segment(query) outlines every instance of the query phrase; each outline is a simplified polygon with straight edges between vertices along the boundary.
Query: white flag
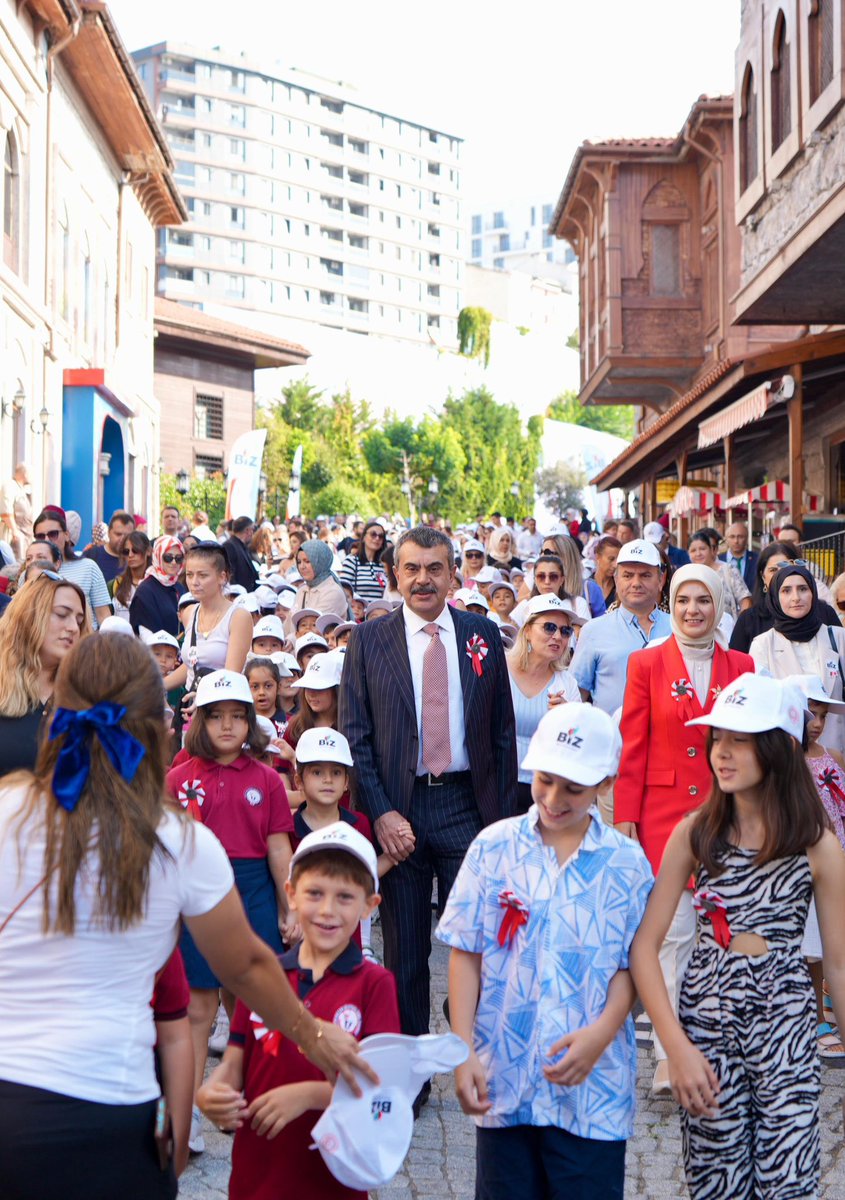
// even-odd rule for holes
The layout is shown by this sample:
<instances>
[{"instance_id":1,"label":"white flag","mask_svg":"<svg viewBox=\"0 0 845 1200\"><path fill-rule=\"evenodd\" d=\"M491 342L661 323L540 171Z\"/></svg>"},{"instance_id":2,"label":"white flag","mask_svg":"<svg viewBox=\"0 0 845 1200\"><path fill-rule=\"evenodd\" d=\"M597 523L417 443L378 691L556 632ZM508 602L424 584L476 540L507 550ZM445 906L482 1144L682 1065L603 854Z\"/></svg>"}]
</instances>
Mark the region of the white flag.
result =
<instances>
[{"instance_id":1,"label":"white flag","mask_svg":"<svg viewBox=\"0 0 845 1200\"><path fill-rule=\"evenodd\" d=\"M301 505L301 476L303 456L303 447L300 443L295 453L291 470L289 490L286 512L286 519L289 520L294 517L300 515Z\"/></svg>"},{"instance_id":2,"label":"white flag","mask_svg":"<svg viewBox=\"0 0 845 1200\"><path fill-rule=\"evenodd\" d=\"M255 517L257 509L262 457L267 433L265 429L248 431L237 438L230 453L229 462L226 510L226 519L231 520L243 516Z\"/></svg>"}]
</instances>

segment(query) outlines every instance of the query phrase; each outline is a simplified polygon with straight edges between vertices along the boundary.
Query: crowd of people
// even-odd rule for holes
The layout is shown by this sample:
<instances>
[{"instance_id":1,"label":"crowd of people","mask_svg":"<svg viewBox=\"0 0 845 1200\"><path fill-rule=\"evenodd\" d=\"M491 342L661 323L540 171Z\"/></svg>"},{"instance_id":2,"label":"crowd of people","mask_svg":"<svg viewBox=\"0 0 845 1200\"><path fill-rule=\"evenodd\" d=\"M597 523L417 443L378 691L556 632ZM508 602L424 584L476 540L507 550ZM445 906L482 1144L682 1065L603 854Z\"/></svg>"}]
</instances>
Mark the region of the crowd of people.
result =
<instances>
[{"instance_id":1,"label":"crowd of people","mask_svg":"<svg viewBox=\"0 0 845 1200\"><path fill-rule=\"evenodd\" d=\"M827 586L790 525L758 552L743 524L697 530L681 549L663 522L606 521L599 532L583 510L547 530L494 513L454 528L443 519L411 528L392 518L237 519L213 532L206 516L165 508L154 540L139 517L119 510L84 539L77 515L49 504L28 523L17 490L6 489L0 550L0 854L0 1178L8 1200L174 1197L189 1156L204 1153L204 1121L232 1134L232 1200L364 1197L333 1160L339 1139L310 1137L338 1076L365 1098L379 1082L358 1042L374 1034L420 1037L430 1032L432 935L451 948L447 1018L469 1055L454 1071L457 1099L477 1124L477 1197L623 1197L626 1142L633 1130L637 1033L653 1039L652 1091L681 1105L685 1172L692 1200L818 1195L820 1060L844 1059L845 979L845 638L841 578ZM416 1118L431 1096L424 1079L411 1105ZM380 921L384 964L373 947L372 922Z\"/></svg>"}]
</instances>

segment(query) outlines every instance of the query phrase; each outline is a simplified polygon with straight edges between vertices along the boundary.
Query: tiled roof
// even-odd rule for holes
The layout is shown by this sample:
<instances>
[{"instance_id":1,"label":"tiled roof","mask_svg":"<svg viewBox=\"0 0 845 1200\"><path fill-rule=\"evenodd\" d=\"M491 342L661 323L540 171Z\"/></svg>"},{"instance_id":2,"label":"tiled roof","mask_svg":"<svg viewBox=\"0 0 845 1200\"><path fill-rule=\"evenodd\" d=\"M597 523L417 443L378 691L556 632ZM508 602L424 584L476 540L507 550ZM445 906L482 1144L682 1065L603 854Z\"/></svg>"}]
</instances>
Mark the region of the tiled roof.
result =
<instances>
[{"instance_id":1,"label":"tiled roof","mask_svg":"<svg viewBox=\"0 0 845 1200\"><path fill-rule=\"evenodd\" d=\"M689 407L713 385L743 361L743 356L723 359L697 381L692 388L645 430L641 433L610 463L589 483L600 488L604 477L612 473L622 464L639 448L676 419L679 414Z\"/></svg>"},{"instance_id":2,"label":"tiled roof","mask_svg":"<svg viewBox=\"0 0 845 1200\"><path fill-rule=\"evenodd\" d=\"M310 352L301 345L208 314L198 309L160 297L155 298L155 323L157 331L174 336L181 335L196 341L202 340L204 336L217 343L226 342L232 349L238 349L257 358L256 366L272 366L303 362L310 356Z\"/></svg>"}]
</instances>

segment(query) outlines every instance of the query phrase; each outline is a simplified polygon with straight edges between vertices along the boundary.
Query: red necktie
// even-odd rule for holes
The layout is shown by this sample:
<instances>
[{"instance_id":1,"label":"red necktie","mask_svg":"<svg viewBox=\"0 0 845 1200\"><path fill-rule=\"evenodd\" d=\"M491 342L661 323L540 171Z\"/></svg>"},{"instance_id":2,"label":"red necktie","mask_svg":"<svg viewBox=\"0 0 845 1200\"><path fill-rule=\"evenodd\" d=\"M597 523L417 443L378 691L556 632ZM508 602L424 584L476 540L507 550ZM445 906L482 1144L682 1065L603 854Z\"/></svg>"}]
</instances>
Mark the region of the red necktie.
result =
<instances>
[{"instance_id":1,"label":"red necktie","mask_svg":"<svg viewBox=\"0 0 845 1200\"><path fill-rule=\"evenodd\" d=\"M424 655L422 689L422 760L425 770L436 776L443 774L452 762L449 720L448 674L446 650L440 638L439 626L435 623L424 625L424 630L431 638Z\"/></svg>"}]
</instances>

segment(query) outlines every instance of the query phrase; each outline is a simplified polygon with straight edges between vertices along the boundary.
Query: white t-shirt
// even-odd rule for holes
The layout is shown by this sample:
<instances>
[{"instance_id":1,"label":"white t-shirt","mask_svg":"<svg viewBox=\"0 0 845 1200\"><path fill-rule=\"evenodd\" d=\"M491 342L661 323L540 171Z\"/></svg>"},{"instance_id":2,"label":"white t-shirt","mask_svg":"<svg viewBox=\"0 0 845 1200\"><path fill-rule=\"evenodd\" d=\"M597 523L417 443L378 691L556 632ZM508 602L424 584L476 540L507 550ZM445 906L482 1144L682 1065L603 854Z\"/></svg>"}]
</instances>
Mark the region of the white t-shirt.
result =
<instances>
[{"instance_id":1,"label":"white t-shirt","mask_svg":"<svg viewBox=\"0 0 845 1200\"><path fill-rule=\"evenodd\" d=\"M231 865L221 845L209 830L168 813L162 820L158 835L172 858L154 854L150 868L147 911L142 920L127 930L109 930L92 919L96 857L92 855L90 876L80 870L76 891L76 933L72 936L42 933L42 894L40 889L17 910L0 936L0 1079L90 1101L111 1104L138 1104L158 1097L160 1090L154 1075L153 1052L155 1033L151 1004L156 973L166 962L176 944L180 914L197 917L211 910L228 894L234 883ZM24 787L0 789L0 924L43 876L43 827L21 835L22 862L19 870L15 817L25 797Z\"/></svg>"}]
</instances>

